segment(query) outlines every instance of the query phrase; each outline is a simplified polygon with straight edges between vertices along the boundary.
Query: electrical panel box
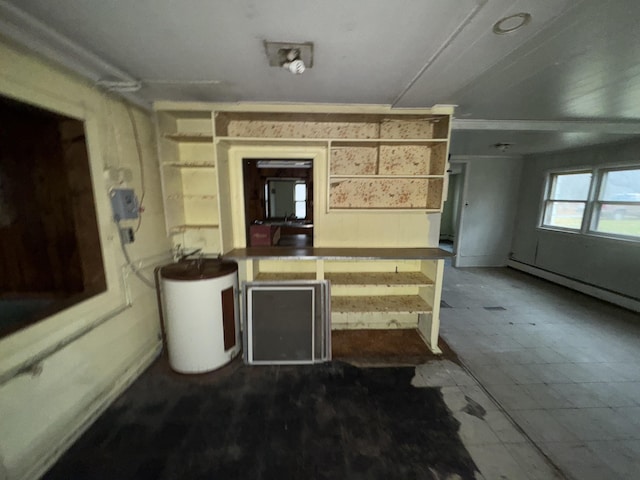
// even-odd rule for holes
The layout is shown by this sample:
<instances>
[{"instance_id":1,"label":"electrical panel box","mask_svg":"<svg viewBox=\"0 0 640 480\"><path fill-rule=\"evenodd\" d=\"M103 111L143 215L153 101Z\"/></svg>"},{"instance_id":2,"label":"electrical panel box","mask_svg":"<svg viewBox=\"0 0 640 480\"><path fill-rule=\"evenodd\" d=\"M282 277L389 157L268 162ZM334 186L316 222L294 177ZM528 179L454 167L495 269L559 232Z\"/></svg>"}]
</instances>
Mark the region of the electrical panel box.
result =
<instances>
[{"instance_id":1,"label":"electrical panel box","mask_svg":"<svg viewBox=\"0 0 640 480\"><path fill-rule=\"evenodd\" d=\"M116 221L127 219L137 219L139 215L139 209L138 200L133 189L112 189L110 192L111 203L114 215Z\"/></svg>"}]
</instances>

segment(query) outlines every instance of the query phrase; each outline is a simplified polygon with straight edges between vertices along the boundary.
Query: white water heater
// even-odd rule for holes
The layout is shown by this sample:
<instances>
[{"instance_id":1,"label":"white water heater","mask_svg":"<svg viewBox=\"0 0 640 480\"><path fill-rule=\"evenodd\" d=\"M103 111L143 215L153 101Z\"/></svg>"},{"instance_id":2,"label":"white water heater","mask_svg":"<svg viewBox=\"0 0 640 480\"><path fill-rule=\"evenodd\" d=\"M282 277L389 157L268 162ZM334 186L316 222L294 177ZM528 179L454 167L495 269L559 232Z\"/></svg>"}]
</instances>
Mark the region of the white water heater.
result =
<instances>
[{"instance_id":1,"label":"white water heater","mask_svg":"<svg viewBox=\"0 0 640 480\"><path fill-rule=\"evenodd\" d=\"M226 364L239 354L241 347L239 322L237 264L233 262L223 262L216 259L200 259L180 262L164 266L160 270L164 325L170 368L180 373L202 373L216 369Z\"/></svg>"}]
</instances>

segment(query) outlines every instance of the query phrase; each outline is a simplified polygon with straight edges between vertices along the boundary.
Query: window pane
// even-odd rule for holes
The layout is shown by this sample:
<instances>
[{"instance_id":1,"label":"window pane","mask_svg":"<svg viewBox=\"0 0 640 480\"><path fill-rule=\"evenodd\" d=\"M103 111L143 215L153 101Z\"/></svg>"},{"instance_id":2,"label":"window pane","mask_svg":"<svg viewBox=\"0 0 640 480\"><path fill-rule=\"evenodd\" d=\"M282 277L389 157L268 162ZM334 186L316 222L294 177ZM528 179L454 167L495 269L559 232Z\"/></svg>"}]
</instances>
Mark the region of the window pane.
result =
<instances>
[{"instance_id":1,"label":"window pane","mask_svg":"<svg viewBox=\"0 0 640 480\"><path fill-rule=\"evenodd\" d=\"M585 203L581 202L548 202L545 214L544 225L553 226L564 228L580 230L585 207Z\"/></svg>"},{"instance_id":2,"label":"window pane","mask_svg":"<svg viewBox=\"0 0 640 480\"><path fill-rule=\"evenodd\" d=\"M597 224L595 227L595 231L603 233L608 233L629 236L640 237L640 203L637 205L631 205L609 204L605 203L600 206L600 213Z\"/></svg>"},{"instance_id":3,"label":"window pane","mask_svg":"<svg viewBox=\"0 0 640 480\"><path fill-rule=\"evenodd\" d=\"M587 200L592 175L589 173L579 173L577 174L558 174L554 176L554 182L550 198L556 200Z\"/></svg>"},{"instance_id":4,"label":"window pane","mask_svg":"<svg viewBox=\"0 0 640 480\"><path fill-rule=\"evenodd\" d=\"M296 184L295 186L295 190L294 197L295 201L302 201L306 200L306 185L304 184Z\"/></svg>"},{"instance_id":5,"label":"window pane","mask_svg":"<svg viewBox=\"0 0 640 480\"><path fill-rule=\"evenodd\" d=\"M302 201L300 202L296 202L295 205L295 214L296 218L301 219L307 218L306 217L306 202Z\"/></svg>"},{"instance_id":6,"label":"window pane","mask_svg":"<svg viewBox=\"0 0 640 480\"><path fill-rule=\"evenodd\" d=\"M606 172L601 189L601 200L628 202L640 202L640 169L620 170Z\"/></svg>"}]
</instances>

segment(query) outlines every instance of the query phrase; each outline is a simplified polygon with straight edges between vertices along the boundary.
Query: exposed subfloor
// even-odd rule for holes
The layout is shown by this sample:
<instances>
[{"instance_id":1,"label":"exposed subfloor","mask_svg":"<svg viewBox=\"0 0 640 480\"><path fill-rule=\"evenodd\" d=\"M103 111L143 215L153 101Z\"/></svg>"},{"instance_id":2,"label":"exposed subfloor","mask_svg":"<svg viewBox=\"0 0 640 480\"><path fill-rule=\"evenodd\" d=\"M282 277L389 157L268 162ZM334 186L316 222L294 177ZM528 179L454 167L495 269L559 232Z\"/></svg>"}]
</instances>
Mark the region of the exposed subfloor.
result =
<instances>
[{"instance_id":1,"label":"exposed subfloor","mask_svg":"<svg viewBox=\"0 0 640 480\"><path fill-rule=\"evenodd\" d=\"M404 478L443 480L487 480L497 478L532 480L563 479L561 475L517 429L462 366L448 359L433 360L415 367L360 368L341 362L311 366L246 367L238 360L218 371L201 375L185 376L170 372L165 356L161 358L115 402L46 475L46 479L171 479L252 478L375 479ZM440 386L453 378L455 386Z\"/></svg>"},{"instance_id":2,"label":"exposed subfloor","mask_svg":"<svg viewBox=\"0 0 640 480\"><path fill-rule=\"evenodd\" d=\"M464 364L517 423L569 478L578 480L601 479L640 479L640 315L600 301L514 270L505 268L478 268L456 269L449 266L445 269L440 333ZM482 448L489 452L511 452L509 445L499 445L488 437ZM459 389L454 378L442 378L438 380L454 392Z\"/></svg>"},{"instance_id":3,"label":"exposed subfloor","mask_svg":"<svg viewBox=\"0 0 640 480\"><path fill-rule=\"evenodd\" d=\"M444 341L439 342L440 349L445 353L441 356L433 354L428 348L417 329L396 329L386 330L364 329L357 329L353 330L332 330L332 355L334 359L364 365L416 365L440 358L455 359L455 355Z\"/></svg>"},{"instance_id":4,"label":"exposed subfloor","mask_svg":"<svg viewBox=\"0 0 640 480\"><path fill-rule=\"evenodd\" d=\"M156 369L149 370L112 406L49 473L46 478L119 479L207 479L218 478L277 479L474 478L475 465L457 433L459 424L447 408L439 388L413 388L414 368L385 368L363 369L335 362L317 366L257 367L240 366L212 381L204 382L168 375Z\"/></svg>"}]
</instances>

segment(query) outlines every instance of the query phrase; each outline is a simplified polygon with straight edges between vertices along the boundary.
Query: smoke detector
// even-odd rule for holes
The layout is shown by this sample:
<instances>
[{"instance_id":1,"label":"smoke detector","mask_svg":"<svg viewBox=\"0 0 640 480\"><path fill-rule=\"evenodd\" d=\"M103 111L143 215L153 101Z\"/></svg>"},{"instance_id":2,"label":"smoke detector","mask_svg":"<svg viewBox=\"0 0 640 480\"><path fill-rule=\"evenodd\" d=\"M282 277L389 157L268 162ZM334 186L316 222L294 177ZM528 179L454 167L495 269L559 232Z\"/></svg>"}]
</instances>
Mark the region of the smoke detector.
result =
<instances>
[{"instance_id":1,"label":"smoke detector","mask_svg":"<svg viewBox=\"0 0 640 480\"><path fill-rule=\"evenodd\" d=\"M302 74L308 68L313 66L313 42L298 43L270 42L264 41L266 53L270 66L284 68L293 74Z\"/></svg>"},{"instance_id":2,"label":"smoke detector","mask_svg":"<svg viewBox=\"0 0 640 480\"><path fill-rule=\"evenodd\" d=\"M516 14L505 17L499 20L494 24L493 29L493 33L497 35L502 35L514 32L527 25L531 22L532 16L530 13L525 12L521 12Z\"/></svg>"}]
</instances>

